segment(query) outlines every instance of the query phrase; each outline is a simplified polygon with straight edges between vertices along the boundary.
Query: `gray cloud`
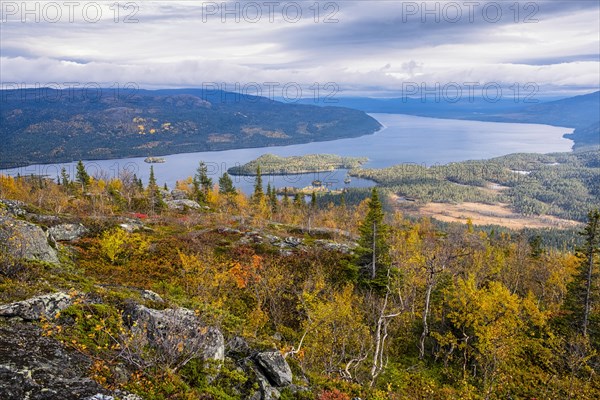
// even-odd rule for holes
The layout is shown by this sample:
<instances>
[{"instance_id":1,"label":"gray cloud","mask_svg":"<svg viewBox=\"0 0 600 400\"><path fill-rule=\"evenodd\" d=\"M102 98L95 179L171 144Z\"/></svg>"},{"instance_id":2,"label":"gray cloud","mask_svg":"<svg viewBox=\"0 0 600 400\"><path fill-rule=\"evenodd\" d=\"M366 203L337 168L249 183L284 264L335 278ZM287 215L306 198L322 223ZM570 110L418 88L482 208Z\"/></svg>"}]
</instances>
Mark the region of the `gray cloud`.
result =
<instances>
[{"instance_id":1,"label":"gray cloud","mask_svg":"<svg viewBox=\"0 0 600 400\"><path fill-rule=\"evenodd\" d=\"M117 20L109 2L102 3L102 19L95 23L89 23L76 13L74 23L63 20L53 23L44 20L21 23L19 15L2 15L0 54L0 70L2 82L136 82L142 87L171 87L198 86L205 82L298 82L307 86L315 82L336 82L345 94L375 92L388 93L401 88L403 82L535 82L549 92L596 90L599 84L600 4L596 1L559 1L517 2L519 13L515 14L514 2L479 1L471 16L466 1L427 2L430 11L437 6L439 23L433 14L422 15L421 2L375 1L316 2L320 11L317 15L312 1L282 3L273 10L273 22L269 21L268 9L261 0L263 15L255 24L250 21L256 14L240 15L240 22L236 23L231 13L223 23L221 10L213 6L222 3L176 1L140 2L136 15L139 23L124 23L123 19L133 10L120 10ZM283 15L284 6L294 3L300 6L303 17L293 24L294 13ZM228 11L238 4L240 10L253 3L228 1ZM502 18L496 16L496 3L501 5ZM458 9L464 14L458 20L452 11ZM327 17L338 19L338 23L324 23ZM4 1L2 10L7 11Z\"/></svg>"}]
</instances>

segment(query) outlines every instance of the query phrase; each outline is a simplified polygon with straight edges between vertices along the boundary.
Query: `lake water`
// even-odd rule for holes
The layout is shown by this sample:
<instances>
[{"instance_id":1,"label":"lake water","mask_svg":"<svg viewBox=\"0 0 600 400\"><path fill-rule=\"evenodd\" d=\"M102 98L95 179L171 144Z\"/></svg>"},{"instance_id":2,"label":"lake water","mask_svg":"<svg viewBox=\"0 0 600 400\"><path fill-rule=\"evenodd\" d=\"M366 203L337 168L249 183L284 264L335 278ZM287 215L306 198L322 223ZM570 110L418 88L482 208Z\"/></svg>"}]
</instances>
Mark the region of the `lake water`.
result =
<instances>
[{"instance_id":1,"label":"lake water","mask_svg":"<svg viewBox=\"0 0 600 400\"><path fill-rule=\"evenodd\" d=\"M535 124L522 124L438 119L395 114L370 114L385 127L372 135L353 138L286 146L230 150L224 151L187 153L164 156L166 163L153 164L158 184L166 183L171 189L177 181L193 175L200 161L204 161L214 182L230 167L243 164L266 153L284 156L323 153L370 158L365 167L380 168L403 163L415 163L428 166L458 161L484 159L519 152L543 153L571 151L572 142L561 135L571 133L574 129ZM310 185L317 178L333 188L373 186L373 181L355 178L347 185L343 183L347 170L337 170L333 172L282 176L265 176L263 180L265 185L269 182L276 187L290 186L303 187ZM90 175L118 176L119 171L126 169L134 173L146 183L149 175L150 164L144 162L144 157L90 161L84 162ZM72 163L35 165L0 171L5 174L14 175L18 173L22 175L37 174L53 177L59 175L62 167L66 168L71 177L75 176L76 161ZM247 193L253 190L254 177L234 176L234 185Z\"/></svg>"}]
</instances>

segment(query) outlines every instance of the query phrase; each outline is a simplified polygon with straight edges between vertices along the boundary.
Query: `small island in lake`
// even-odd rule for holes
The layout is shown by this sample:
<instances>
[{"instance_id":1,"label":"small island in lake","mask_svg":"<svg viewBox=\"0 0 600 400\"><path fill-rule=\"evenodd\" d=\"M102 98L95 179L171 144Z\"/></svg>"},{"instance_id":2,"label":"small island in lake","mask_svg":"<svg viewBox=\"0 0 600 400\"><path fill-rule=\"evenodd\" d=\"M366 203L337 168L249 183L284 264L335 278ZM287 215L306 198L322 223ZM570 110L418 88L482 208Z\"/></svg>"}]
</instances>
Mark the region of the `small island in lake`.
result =
<instances>
[{"instance_id":1,"label":"small island in lake","mask_svg":"<svg viewBox=\"0 0 600 400\"><path fill-rule=\"evenodd\" d=\"M159 157L146 157L144 160L144 162L149 163L164 163L167 161L163 158Z\"/></svg>"},{"instance_id":2,"label":"small island in lake","mask_svg":"<svg viewBox=\"0 0 600 400\"><path fill-rule=\"evenodd\" d=\"M265 154L243 165L229 168L228 173L232 175L256 175L257 168L260 164L261 173L267 175L276 175L299 174L319 172L326 172L338 169L351 169L359 167L367 162L369 158L363 157L343 157L338 155L326 154L313 154L298 156L283 157L271 154Z\"/></svg>"}]
</instances>

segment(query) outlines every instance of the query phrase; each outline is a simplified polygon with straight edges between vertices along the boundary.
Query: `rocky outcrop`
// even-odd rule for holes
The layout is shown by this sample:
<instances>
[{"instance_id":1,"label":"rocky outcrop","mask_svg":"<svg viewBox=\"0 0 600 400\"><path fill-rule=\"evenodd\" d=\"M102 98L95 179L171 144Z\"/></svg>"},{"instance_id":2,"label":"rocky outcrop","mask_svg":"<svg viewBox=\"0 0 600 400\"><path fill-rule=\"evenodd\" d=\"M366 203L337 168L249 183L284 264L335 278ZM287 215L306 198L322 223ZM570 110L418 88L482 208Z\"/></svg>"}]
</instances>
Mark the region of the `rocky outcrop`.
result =
<instances>
[{"instance_id":1,"label":"rocky outcrop","mask_svg":"<svg viewBox=\"0 0 600 400\"><path fill-rule=\"evenodd\" d=\"M0 306L0 317L18 317L25 320L34 321L40 320L42 317L49 318L55 317L57 313L68 307L72 302L71 297L64 293L58 292L32 298L22 301Z\"/></svg>"},{"instance_id":2,"label":"rocky outcrop","mask_svg":"<svg viewBox=\"0 0 600 400\"><path fill-rule=\"evenodd\" d=\"M165 202L165 203L169 209L183 211L187 209L191 209L195 210L201 208L200 204L199 204L195 201L187 199L181 199L177 200L170 200Z\"/></svg>"},{"instance_id":3,"label":"rocky outcrop","mask_svg":"<svg viewBox=\"0 0 600 400\"><path fill-rule=\"evenodd\" d=\"M142 290L141 293L142 299L157 303L164 303L164 301L160 295L153 291L149 290Z\"/></svg>"},{"instance_id":4,"label":"rocky outcrop","mask_svg":"<svg viewBox=\"0 0 600 400\"><path fill-rule=\"evenodd\" d=\"M82 224L61 224L49 228L48 231L51 236L57 241L73 241L78 239L84 236L88 231Z\"/></svg>"},{"instance_id":5,"label":"rocky outcrop","mask_svg":"<svg viewBox=\"0 0 600 400\"><path fill-rule=\"evenodd\" d=\"M272 384L277 387L286 387L292 383L292 372L289 365L283 357L280 352L276 351L270 352L262 352L255 355L255 360L261 371Z\"/></svg>"},{"instance_id":6,"label":"rocky outcrop","mask_svg":"<svg viewBox=\"0 0 600 400\"><path fill-rule=\"evenodd\" d=\"M222 334L216 327L208 327L203 324L193 311L185 308L158 310L139 305L132 305L124 312L124 319L134 333L143 336L149 345L166 354L171 353L175 348L180 353L189 355L206 360L224 361L224 339Z\"/></svg>"},{"instance_id":7,"label":"rocky outcrop","mask_svg":"<svg viewBox=\"0 0 600 400\"><path fill-rule=\"evenodd\" d=\"M84 400L143 400L143 398L137 395L123 392L119 391L116 391L114 395L108 395L100 393L98 393L95 395L87 398Z\"/></svg>"},{"instance_id":8,"label":"rocky outcrop","mask_svg":"<svg viewBox=\"0 0 600 400\"><path fill-rule=\"evenodd\" d=\"M47 235L39 226L8 216L0 216L0 241L2 248L15 258L21 258L37 260L53 263L59 263L56 250L49 245Z\"/></svg>"},{"instance_id":9,"label":"rocky outcrop","mask_svg":"<svg viewBox=\"0 0 600 400\"><path fill-rule=\"evenodd\" d=\"M48 400L52 399L69 400L79 400L100 394L111 394L87 376L92 361L80 353L67 349L57 341L43 335L41 329L35 325L30 323L10 321L12 323L0 322L0 392L2 400Z\"/></svg>"},{"instance_id":10,"label":"rocky outcrop","mask_svg":"<svg viewBox=\"0 0 600 400\"><path fill-rule=\"evenodd\" d=\"M136 219L130 218L122 218L120 223L119 226L126 231L130 233L131 233L138 230L148 230L148 229L143 223Z\"/></svg>"},{"instance_id":11,"label":"rocky outcrop","mask_svg":"<svg viewBox=\"0 0 600 400\"><path fill-rule=\"evenodd\" d=\"M281 237L263 232L255 231L243 231L239 229L225 227L217 228L218 233L240 235L239 244L256 244L258 243L269 244L275 247L279 248L280 254L287 256L293 255L292 250L297 249L302 250L307 246L303 238L291 236ZM314 245L328 251L338 252L345 254L352 254L358 245L356 242L341 243L325 239L315 239Z\"/></svg>"},{"instance_id":12,"label":"rocky outcrop","mask_svg":"<svg viewBox=\"0 0 600 400\"><path fill-rule=\"evenodd\" d=\"M186 191L178 189L174 189L170 192L170 196L172 200L184 200L188 198L188 194Z\"/></svg>"},{"instance_id":13,"label":"rocky outcrop","mask_svg":"<svg viewBox=\"0 0 600 400\"><path fill-rule=\"evenodd\" d=\"M23 202L15 200L10 200L0 199L0 214L4 214L8 213L9 214L18 217L26 216L27 214L26 208L26 204Z\"/></svg>"}]
</instances>

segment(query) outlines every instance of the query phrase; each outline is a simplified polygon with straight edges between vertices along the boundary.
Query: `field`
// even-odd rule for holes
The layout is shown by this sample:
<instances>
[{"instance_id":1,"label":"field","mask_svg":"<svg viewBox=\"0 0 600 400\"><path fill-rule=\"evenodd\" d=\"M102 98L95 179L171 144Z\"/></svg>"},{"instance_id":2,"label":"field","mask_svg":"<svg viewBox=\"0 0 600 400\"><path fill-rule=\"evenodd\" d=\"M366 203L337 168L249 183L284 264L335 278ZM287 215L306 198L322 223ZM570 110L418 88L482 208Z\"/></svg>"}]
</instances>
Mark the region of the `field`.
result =
<instances>
[{"instance_id":1,"label":"field","mask_svg":"<svg viewBox=\"0 0 600 400\"><path fill-rule=\"evenodd\" d=\"M468 202L458 204L438 203L429 203L419 208L419 214L423 216L428 216L435 219L446 222L459 222L466 223L469 218L474 225L498 225L513 229L532 228L554 228L563 229L572 228L581 225L579 222L550 216L528 216L516 213L510 210L507 204L498 204L492 205Z\"/></svg>"}]
</instances>

